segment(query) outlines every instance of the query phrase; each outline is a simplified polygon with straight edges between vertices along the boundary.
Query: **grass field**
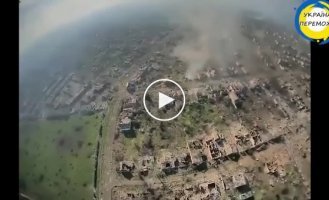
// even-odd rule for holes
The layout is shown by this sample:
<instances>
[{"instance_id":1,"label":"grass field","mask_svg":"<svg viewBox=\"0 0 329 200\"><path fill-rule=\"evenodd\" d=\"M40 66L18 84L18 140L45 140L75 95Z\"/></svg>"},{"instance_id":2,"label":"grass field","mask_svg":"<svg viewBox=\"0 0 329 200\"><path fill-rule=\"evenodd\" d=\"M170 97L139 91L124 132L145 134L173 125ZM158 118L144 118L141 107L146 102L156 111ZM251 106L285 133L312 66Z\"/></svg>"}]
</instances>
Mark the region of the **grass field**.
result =
<instances>
[{"instance_id":1,"label":"grass field","mask_svg":"<svg viewBox=\"0 0 329 200\"><path fill-rule=\"evenodd\" d=\"M219 127L223 126L223 122L221 118L220 117L220 112L216 107L216 106L209 103L193 103L186 106L184 112L183 112L181 117L178 119L181 124L185 129L185 131L188 135L193 136L198 133L203 132L201 131L205 128L202 126L212 123L215 127Z\"/></svg>"},{"instance_id":2,"label":"grass field","mask_svg":"<svg viewBox=\"0 0 329 200\"><path fill-rule=\"evenodd\" d=\"M73 116L66 120L61 120L25 122L20 122L19 166L20 191L35 199L45 199L50 200L54 199L71 200L88 200L93 198L93 182L95 158L95 151L99 130L101 123L101 117L98 115L92 115L90 116Z\"/></svg>"}]
</instances>

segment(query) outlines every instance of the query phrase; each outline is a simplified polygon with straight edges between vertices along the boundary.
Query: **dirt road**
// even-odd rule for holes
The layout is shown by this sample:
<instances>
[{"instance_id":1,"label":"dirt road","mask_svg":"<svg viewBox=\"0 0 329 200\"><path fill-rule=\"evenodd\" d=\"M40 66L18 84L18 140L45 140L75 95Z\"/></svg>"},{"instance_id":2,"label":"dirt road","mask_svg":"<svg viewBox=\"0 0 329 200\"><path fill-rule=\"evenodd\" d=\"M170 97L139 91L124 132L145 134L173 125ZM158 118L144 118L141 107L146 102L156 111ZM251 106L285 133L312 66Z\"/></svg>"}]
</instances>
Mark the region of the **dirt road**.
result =
<instances>
[{"instance_id":1,"label":"dirt road","mask_svg":"<svg viewBox=\"0 0 329 200\"><path fill-rule=\"evenodd\" d=\"M99 173L98 196L100 200L111 200L111 189L114 185L113 178L113 173L115 173L113 163L113 145L114 137L116 133L118 120L117 116L119 115L121 106L121 100L125 97L126 93L125 89L123 84L119 83L118 91L111 101L109 105L108 115L110 115L109 120L107 124L107 130L104 134L101 143L99 160L97 161L100 163L99 168Z\"/></svg>"},{"instance_id":2,"label":"dirt road","mask_svg":"<svg viewBox=\"0 0 329 200\"><path fill-rule=\"evenodd\" d=\"M104 132L102 140L100 143L100 155L98 159L99 166L98 171L99 169L98 178L98 185L96 193L97 193L97 199L102 200L111 200L111 193L112 187L117 184L114 179L114 175L116 166L114 166L113 153L113 146L115 134L117 133L118 115L120 114L121 104L122 100L129 95L127 91L125 86L128 81L130 77L129 74L135 74L139 67L132 66L126 73L119 78L117 84L118 90L113 96L113 98L109 104L107 116L108 114L109 116L107 124L107 127Z\"/></svg>"}]
</instances>

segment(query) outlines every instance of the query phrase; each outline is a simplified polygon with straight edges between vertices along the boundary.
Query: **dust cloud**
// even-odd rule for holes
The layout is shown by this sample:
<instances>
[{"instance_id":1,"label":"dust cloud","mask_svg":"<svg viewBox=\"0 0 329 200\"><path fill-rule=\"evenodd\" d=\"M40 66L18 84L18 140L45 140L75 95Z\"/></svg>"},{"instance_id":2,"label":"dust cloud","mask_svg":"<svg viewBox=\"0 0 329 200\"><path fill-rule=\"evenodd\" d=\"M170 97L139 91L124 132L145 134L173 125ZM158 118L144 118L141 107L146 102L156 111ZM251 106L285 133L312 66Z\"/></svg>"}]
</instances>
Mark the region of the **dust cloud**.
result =
<instances>
[{"instance_id":1,"label":"dust cloud","mask_svg":"<svg viewBox=\"0 0 329 200\"><path fill-rule=\"evenodd\" d=\"M293 3L283 0L276 1L262 0L250 0L246 1L232 0L211 1L213 0L197 1L175 1L170 4L172 7L170 18L172 22L178 26L181 30L183 37L182 41L174 49L173 54L188 64L188 70L186 74L187 78L191 79L195 78L197 72L204 67L207 62L214 62L224 67L230 62L234 54L237 50L241 52L249 52L250 44L242 35L240 30L242 14L244 11L256 13L265 18L268 18L288 27L293 27L294 11L294 7L298 5L297 1Z\"/></svg>"},{"instance_id":2,"label":"dust cloud","mask_svg":"<svg viewBox=\"0 0 329 200\"><path fill-rule=\"evenodd\" d=\"M59 48L60 41L51 41L53 38L46 36L61 29L66 26L70 26L77 23L88 23L92 24L97 23L97 20L85 20L89 16L99 13L109 12L109 14L101 18L104 21L120 21L120 18L137 18L144 13L156 11L157 14L167 18L172 24L176 25L181 32L183 37L173 51L173 55L184 61L189 65L187 75L188 78L193 78L196 72L204 66L209 60L225 66L236 50L247 51L250 45L240 33L240 21L242 12L247 10L260 13L264 16L275 20L290 27L293 25L294 9L301 1L293 1L279 0L275 1L265 0L250 0L246 1L236 0L205 0L201 1L193 0L134 0L64 0L55 1L47 0L43 1L33 0L23 0L20 4L19 28L20 34L20 54L25 51L31 51L36 52L34 57L29 56L25 56L22 63L32 63L28 65L33 66L35 61L49 57L55 47ZM40 39L49 40L49 54L44 47L32 48ZM85 43L89 38L80 39L78 47L81 49L81 45ZM78 29L74 34L78 34L82 36L74 38L83 38L83 36ZM66 47L71 52L77 52L79 51ZM130 7L131 9L125 12L125 7ZM40 51L44 56L38 56ZM106 26L112 26L108 22ZM144 20L140 20L142 24Z\"/></svg>"}]
</instances>

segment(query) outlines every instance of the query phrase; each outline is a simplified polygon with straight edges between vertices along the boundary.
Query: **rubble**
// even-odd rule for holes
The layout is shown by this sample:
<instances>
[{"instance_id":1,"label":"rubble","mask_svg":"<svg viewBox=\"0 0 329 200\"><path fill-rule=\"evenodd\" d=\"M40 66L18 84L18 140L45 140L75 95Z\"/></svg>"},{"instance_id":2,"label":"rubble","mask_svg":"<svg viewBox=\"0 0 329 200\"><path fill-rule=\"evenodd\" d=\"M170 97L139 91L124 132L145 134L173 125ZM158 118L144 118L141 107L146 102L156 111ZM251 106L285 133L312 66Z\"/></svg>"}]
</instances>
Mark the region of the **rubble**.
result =
<instances>
[{"instance_id":1,"label":"rubble","mask_svg":"<svg viewBox=\"0 0 329 200\"><path fill-rule=\"evenodd\" d=\"M191 160L193 165L197 165L197 166L202 164L207 161L207 157L204 152L205 150L202 140L198 139L200 140L192 140L187 142L187 147L191 156Z\"/></svg>"},{"instance_id":2,"label":"rubble","mask_svg":"<svg viewBox=\"0 0 329 200\"><path fill-rule=\"evenodd\" d=\"M240 187L248 185L247 181L243 173L239 173L237 174L233 176L232 175L233 187L236 189L240 188Z\"/></svg>"},{"instance_id":3,"label":"rubble","mask_svg":"<svg viewBox=\"0 0 329 200\"><path fill-rule=\"evenodd\" d=\"M126 86L128 92L132 94L136 91L136 81L134 80L132 80L128 82Z\"/></svg>"},{"instance_id":4,"label":"rubble","mask_svg":"<svg viewBox=\"0 0 329 200\"><path fill-rule=\"evenodd\" d=\"M242 200L252 199L253 195L253 191L248 191L248 192L241 194L240 193L239 199Z\"/></svg>"},{"instance_id":5,"label":"rubble","mask_svg":"<svg viewBox=\"0 0 329 200\"><path fill-rule=\"evenodd\" d=\"M129 111L133 112L137 107L138 106L137 97L135 96L133 96L124 100L123 101L123 111Z\"/></svg>"},{"instance_id":6,"label":"rubble","mask_svg":"<svg viewBox=\"0 0 329 200\"><path fill-rule=\"evenodd\" d=\"M238 198L241 200L252 199L253 195L253 192L249 186L248 182L244 174L245 173L240 172L232 176L233 187L239 192Z\"/></svg>"},{"instance_id":7,"label":"rubble","mask_svg":"<svg viewBox=\"0 0 329 200\"><path fill-rule=\"evenodd\" d=\"M202 125L196 127L200 133L186 135L186 140L176 140L176 136L169 139L162 139L158 144L154 144L154 151L150 152L137 152L139 157L133 158L134 162L130 161L121 161L118 172L132 174L135 170L141 175L132 180L138 182L141 177L147 181L152 180L154 174L174 175L161 179L163 188L169 188L170 192L175 194L175 198L183 200L190 199L226 199L223 195L231 193L238 199L251 199L254 193L249 187L247 176L243 173L234 174L236 165L228 160L236 160L243 156L260 153L265 150L271 148L277 138L288 134L285 130L285 123L293 126L296 115L297 111L308 111L308 100L303 96L310 96L310 88L304 85L310 81L310 76L302 69L296 70L297 82L288 78L296 68L306 68L309 62L309 55L298 54L290 45L286 35L267 27L264 31L266 35L266 40L258 36L253 29L258 30L260 21L256 21L243 27L243 34L255 44L258 65L254 66L247 56L243 56L244 51L235 50L233 60L220 66L213 64L205 65L198 73L199 80L188 80L188 104L193 102L211 105L211 110L215 119L207 119L204 124L210 124L222 128L220 133L205 131ZM174 70L178 66L184 66L178 59L179 65L167 58L165 50L158 50L152 51L152 55L147 55L139 44L157 44L158 38L138 39L138 45L132 45L133 55L123 56L119 64L111 64L111 70L103 73L107 76L100 80L96 79L89 82L74 75L60 77L42 89L48 106L60 109L66 108L73 111L88 110L104 110L107 106L107 101L118 92L119 86L115 89L109 89L106 78L124 75L124 80L129 82L124 86L129 94L118 99L122 101L122 108L117 120L118 131L125 133L134 130L138 121L143 115L138 114L142 107L138 100L142 91L150 81L163 74L164 69ZM285 166L275 161L264 161L257 156L251 162L264 162L263 172L280 177L286 177ZM145 126L136 132L136 141L129 143L125 141L124 145L136 144L138 150L144 136L137 135L154 133L155 137L159 136L155 122L151 127ZM232 186L222 180L223 190L217 181L209 180L208 172L216 174L221 172L229 162L230 168L225 175L232 178ZM176 189L170 179L177 180L176 176L184 176L184 180L201 174L194 169L204 169L201 180L187 184ZM138 199L147 198L148 193L128 191L119 198ZM117 52L126 51L124 46L119 41L110 43ZM131 68L137 68L137 72L124 74L122 69L132 64ZM24 107L34 110L41 104L24 102ZM134 55L146 55L142 62L135 62ZM176 91L166 91L165 93L175 98L181 94ZM176 101L172 104L176 111L180 110L182 102ZM254 67L260 67L263 73L252 74ZM95 77L103 67L92 67ZM232 128L232 124L237 122L244 125L237 128ZM163 157L158 155L159 149L167 152ZM174 123L173 129L181 124L178 118ZM123 153L131 153L130 148L122 148ZM182 78L179 73L167 76ZM261 128L256 123L262 123L267 130ZM165 45L177 43L177 41L168 41ZM121 134L118 134L118 142L122 142ZM180 150L171 147L177 144ZM172 131L183 131L185 127ZM252 167L248 172L257 170ZM165 63L171 63L167 69ZM255 179L249 179L251 185ZM126 182L132 186L135 182ZM167 199L174 199L169 194ZM230 104L236 109L232 111ZM155 138L155 143L161 139ZM280 67L284 72L277 70ZM145 122L142 118L141 124Z\"/></svg>"},{"instance_id":8,"label":"rubble","mask_svg":"<svg viewBox=\"0 0 329 200\"><path fill-rule=\"evenodd\" d=\"M184 169L188 168L191 163L192 162L191 157L189 153L183 153L176 158L176 163L178 163L178 168L183 169Z\"/></svg>"},{"instance_id":9,"label":"rubble","mask_svg":"<svg viewBox=\"0 0 329 200\"><path fill-rule=\"evenodd\" d=\"M170 174L177 173L178 171L178 164L176 160L166 160L161 163L162 169L162 171L166 173L166 174Z\"/></svg>"},{"instance_id":10,"label":"rubble","mask_svg":"<svg viewBox=\"0 0 329 200\"><path fill-rule=\"evenodd\" d=\"M122 172L129 172L129 173L133 172L135 168L135 164L131 161L122 161L121 160L120 165L119 171Z\"/></svg>"},{"instance_id":11,"label":"rubble","mask_svg":"<svg viewBox=\"0 0 329 200\"><path fill-rule=\"evenodd\" d=\"M152 156L144 156L139 159L139 170L141 175L146 176L148 175L149 170L153 168L154 161L154 157Z\"/></svg>"},{"instance_id":12,"label":"rubble","mask_svg":"<svg viewBox=\"0 0 329 200\"><path fill-rule=\"evenodd\" d=\"M265 163L264 168L264 172L268 174L271 174L277 176L283 177L287 174L286 173L283 166L278 164L277 162L273 161L271 162Z\"/></svg>"},{"instance_id":13,"label":"rubble","mask_svg":"<svg viewBox=\"0 0 329 200\"><path fill-rule=\"evenodd\" d=\"M298 95L293 95L295 96L291 97L290 101L296 105L299 111L304 110L306 110L307 112L308 108L303 101L303 99Z\"/></svg>"},{"instance_id":14,"label":"rubble","mask_svg":"<svg viewBox=\"0 0 329 200\"><path fill-rule=\"evenodd\" d=\"M128 132L132 130L132 128L131 119L130 119L127 117L124 118L120 121L119 126L121 132Z\"/></svg>"},{"instance_id":15,"label":"rubble","mask_svg":"<svg viewBox=\"0 0 329 200\"><path fill-rule=\"evenodd\" d=\"M205 183L199 184L199 189L201 193L201 197L200 198L201 200L214 199L218 199L220 198L220 194L217 184L213 182L207 182Z\"/></svg>"},{"instance_id":16,"label":"rubble","mask_svg":"<svg viewBox=\"0 0 329 200\"><path fill-rule=\"evenodd\" d=\"M224 145L224 139L221 137L217 138L213 138L209 140L206 141L206 144L208 148L209 152L208 156L209 160L216 159L218 159L225 156L225 154L221 149Z\"/></svg>"}]
</instances>

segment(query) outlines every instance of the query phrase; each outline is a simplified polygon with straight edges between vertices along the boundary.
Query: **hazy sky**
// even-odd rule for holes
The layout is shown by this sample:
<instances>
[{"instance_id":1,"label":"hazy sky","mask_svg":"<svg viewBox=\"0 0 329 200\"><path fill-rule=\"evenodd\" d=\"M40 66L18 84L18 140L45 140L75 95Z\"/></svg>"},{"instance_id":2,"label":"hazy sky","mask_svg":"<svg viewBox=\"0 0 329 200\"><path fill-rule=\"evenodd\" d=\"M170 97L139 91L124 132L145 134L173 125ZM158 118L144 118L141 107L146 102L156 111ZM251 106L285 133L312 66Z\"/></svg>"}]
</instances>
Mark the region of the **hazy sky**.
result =
<instances>
[{"instance_id":1,"label":"hazy sky","mask_svg":"<svg viewBox=\"0 0 329 200\"><path fill-rule=\"evenodd\" d=\"M243 41L238 33L238 27L237 16L244 10L250 10L262 13L264 16L275 19L280 23L293 27L294 9L301 0L292 1L284 0L248 0L246 1L240 0L130 0L23 0L20 4L19 28L20 34L20 67L33 66L37 66L36 61L44 60L56 53L54 52L72 52L78 55L78 51L83 51L83 47L88 47L90 38L84 35L89 26L93 33L97 33L95 24L100 24L106 28L112 27L114 21L118 23L124 22L123 18L136 20L141 15L148 13L162 14L171 22L179 26L190 28L195 35L193 37L188 33L184 36L183 41L177 47L174 52L177 56L190 62L191 64L200 65L212 54L219 58L225 56L225 52L220 51L219 46L215 44L226 35L234 38L235 43L232 45L243 45ZM73 40L71 38L75 39L74 45L68 46L65 39ZM76 24L81 24L88 27L83 30L76 28ZM79 57L65 56L73 60L79 60ZM54 34L57 30L61 37L54 38ZM89 17L105 13L107 14L100 17ZM143 19L139 23L147 23L147 20ZM21 56L27 52L31 53L27 56ZM43 45L38 45L42 39ZM194 51L195 47L200 50ZM67 27L71 28L69 33ZM103 23L98 23L100 19ZM232 52L226 52L227 55Z\"/></svg>"},{"instance_id":2,"label":"hazy sky","mask_svg":"<svg viewBox=\"0 0 329 200\"><path fill-rule=\"evenodd\" d=\"M213 10L211 5L229 5L233 6L232 9L239 10L244 7L257 10L278 18L284 18L290 12L294 13L293 9L299 0L294 1L282 0L278 0L274 1L270 0L250 0L246 1L238 0L205 0L201 1L189 0L155 0L151 1L141 0L62 0L23 0L20 4L20 20L19 24L20 36L20 50L23 51L40 38L44 36L48 33L57 29L65 25L69 24L98 11L120 4L130 4L141 5L158 4L163 10L167 9L168 13L175 15L185 11L198 10L198 9L202 11L206 7ZM204 14L209 14L209 12L205 12Z\"/></svg>"},{"instance_id":3,"label":"hazy sky","mask_svg":"<svg viewBox=\"0 0 329 200\"><path fill-rule=\"evenodd\" d=\"M19 28L20 34L20 50L23 51L31 45L40 38L44 36L48 33L56 30L64 25L67 25L76 21L91 14L101 10L117 4L118 0L59 0L55 1L49 0L23 0L20 4ZM122 0L119 2L123 2Z\"/></svg>"},{"instance_id":4,"label":"hazy sky","mask_svg":"<svg viewBox=\"0 0 329 200\"><path fill-rule=\"evenodd\" d=\"M291 1L287 0L22 0L20 4L19 28L20 58L20 82L24 79L34 83L40 86L40 79L47 79L46 74L53 69L57 70L61 67L73 67L83 65L83 59L94 57L89 53L96 44L95 35L100 32L108 34L110 29L116 29L120 24L123 28L128 22L132 23L145 24L157 17L164 17L168 21L191 31L183 33L183 38L173 50L173 54L189 64L189 72L193 73L202 67L208 59L215 59L223 63L227 61L237 48L242 49L249 49L245 39L239 32L239 21L238 17L243 10L255 11L293 29L293 25L295 12L294 8L298 6L302 0ZM222 44L226 37L234 39L229 43ZM22 85L28 85L25 81Z\"/></svg>"}]
</instances>

